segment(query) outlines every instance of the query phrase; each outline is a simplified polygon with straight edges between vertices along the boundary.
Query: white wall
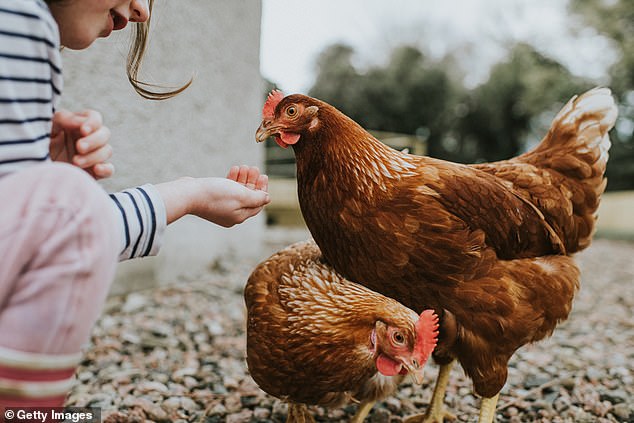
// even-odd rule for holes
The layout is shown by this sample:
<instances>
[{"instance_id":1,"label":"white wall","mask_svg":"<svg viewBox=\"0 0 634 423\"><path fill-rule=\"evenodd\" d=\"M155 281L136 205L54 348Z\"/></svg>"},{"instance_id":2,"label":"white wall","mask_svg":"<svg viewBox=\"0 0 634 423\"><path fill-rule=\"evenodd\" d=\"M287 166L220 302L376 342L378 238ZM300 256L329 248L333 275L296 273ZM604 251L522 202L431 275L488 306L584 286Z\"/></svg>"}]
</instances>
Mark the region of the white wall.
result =
<instances>
[{"instance_id":1,"label":"white wall","mask_svg":"<svg viewBox=\"0 0 634 423\"><path fill-rule=\"evenodd\" d=\"M255 144L254 133L259 123L262 100L262 83L259 71L259 51L261 4L256 1L191 0L187 1L156 0L148 55L144 63L144 78L150 82L177 85L194 75L194 83L188 90L174 99L159 102L142 99L130 87L125 76L125 58L127 53L129 34L127 30L97 42L84 52L63 51L65 84L62 106L73 110L92 108L100 111L112 132L116 176L103 184L111 191L150 182L160 182L183 176L224 176L231 165L244 163L263 167L263 146ZM183 219L168 227L163 249L158 256L121 264L113 292L175 282L202 274L211 262L226 252L256 256L262 241L264 225L263 215L228 230L192 217Z\"/></svg>"}]
</instances>

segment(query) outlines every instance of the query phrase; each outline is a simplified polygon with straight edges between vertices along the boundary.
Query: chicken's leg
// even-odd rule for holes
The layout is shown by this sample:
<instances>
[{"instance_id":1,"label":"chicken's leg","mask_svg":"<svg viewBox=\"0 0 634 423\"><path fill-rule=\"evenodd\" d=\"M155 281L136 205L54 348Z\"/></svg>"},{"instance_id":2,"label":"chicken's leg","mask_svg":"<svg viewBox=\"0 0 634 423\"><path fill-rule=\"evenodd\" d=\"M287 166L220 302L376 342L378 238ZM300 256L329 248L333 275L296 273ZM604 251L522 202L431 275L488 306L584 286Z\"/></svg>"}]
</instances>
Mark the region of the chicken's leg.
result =
<instances>
[{"instance_id":1,"label":"chicken's leg","mask_svg":"<svg viewBox=\"0 0 634 423\"><path fill-rule=\"evenodd\" d=\"M496 409L496 405L499 397L499 393L493 397L489 398L482 398L481 406L480 411L478 423L491 423L494 421Z\"/></svg>"},{"instance_id":2,"label":"chicken's leg","mask_svg":"<svg viewBox=\"0 0 634 423\"><path fill-rule=\"evenodd\" d=\"M288 414L287 418L286 423L316 423L313 417L305 404L289 403L288 406Z\"/></svg>"},{"instance_id":3,"label":"chicken's leg","mask_svg":"<svg viewBox=\"0 0 634 423\"><path fill-rule=\"evenodd\" d=\"M350 423L362 423L365 419L374 405L376 401L365 401L360 404L356 414L353 417L350 421Z\"/></svg>"},{"instance_id":4,"label":"chicken's leg","mask_svg":"<svg viewBox=\"0 0 634 423\"><path fill-rule=\"evenodd\" d=\"M438 376L430 404L430 405L425 414L415 415L405 419L405 423L443 423L445 418L452 420L456 418L455 416L444 409L444 401L446 389L449 379L450 372L455 361L440 366Z\"/></svg>"}]
</instances>

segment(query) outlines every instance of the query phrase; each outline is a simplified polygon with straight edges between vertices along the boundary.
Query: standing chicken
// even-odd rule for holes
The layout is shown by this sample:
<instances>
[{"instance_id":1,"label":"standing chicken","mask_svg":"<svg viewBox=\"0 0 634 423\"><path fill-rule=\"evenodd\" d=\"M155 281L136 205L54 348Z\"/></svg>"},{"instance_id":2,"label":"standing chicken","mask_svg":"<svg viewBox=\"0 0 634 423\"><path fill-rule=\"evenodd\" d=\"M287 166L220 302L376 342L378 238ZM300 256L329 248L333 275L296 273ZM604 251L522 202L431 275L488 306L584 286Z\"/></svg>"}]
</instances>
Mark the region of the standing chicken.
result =
<instances>
[{"instance_id":1,"label":"standing chicken","mask_svg":"<svg viewBox=\"0 0 634 423\"><path fill-rule=\"evenodd\" d=\"M264 391L289 402L288 423L314 421L306 409L306 404L337 406L352 398L363 402L353 421L362 422L376 400L392 394L406 373L410 373L420 384L424 366L437 342L438 318L431 309L419 315L397 302L344 279L322 262L320 250L313 241L295 244L275 254L256 268L249 278L245 291L247 310L247 360L250 374Z\"/></svg>"},{"instance_id":2,"label":"standing chicken","mask_svg":"<svg viewBox=\"0 0 634 423\"><path fill-rule=\"evenodd\" d=\"M479 421L492 422L499 393L506 380L508 360L520 346L549 336L559 322L567 318L579 283L579 270L569 255L584 248L590 243L600 197L605 187L604 173L610 144L607 133L615 123L617 110L609 89L597 88L570 100L555 118L547 135L534 150L507 161L477 165L465 165L402 153L387 147L334 107L304 95L283 96L278 90L271 93L263 109L263 120L255 136L259 142L272 135L283 148L292 145L296 157L299 200L303 216L327 263L348 279L393 298L414 310L435 309L440 318L439 344L433 356L442 366L427 415L411 417L409 422L440 421L449 414L442 409L449 370L456 358L474 383L475 392L483 397Z\"/></svg>"}]
</instances>

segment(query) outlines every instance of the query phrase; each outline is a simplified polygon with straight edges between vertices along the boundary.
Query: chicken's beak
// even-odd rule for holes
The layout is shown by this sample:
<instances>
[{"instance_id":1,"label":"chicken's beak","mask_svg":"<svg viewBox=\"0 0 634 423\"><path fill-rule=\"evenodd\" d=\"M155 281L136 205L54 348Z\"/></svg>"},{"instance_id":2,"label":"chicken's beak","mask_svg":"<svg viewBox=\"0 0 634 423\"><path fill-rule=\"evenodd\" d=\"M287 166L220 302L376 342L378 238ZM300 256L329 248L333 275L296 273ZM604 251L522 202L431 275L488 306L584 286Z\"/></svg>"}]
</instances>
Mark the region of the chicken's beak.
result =
<instances>
[{"instance_id":1,"label":"chicken's beak","mask_svg":"<svg viewBox=\"0 0 634 423\"><path fill-rule=\"evenodd\" d=\"M256 142L260 143L264 141L271 136L278 133L279 129L276 125L271 125L271 122L263 121L257 130L255 136Z\"/></svg>"},{"instance_id":2,"label":"chicken's beak","mask_svg":"<svg viewBox=\"0 0 634 423\"><path fill-rule=\"evenodd\" d=\"M409 375L411 375L414 380L416 384L422 384L424 380L424 366L421 366L415 359L410 362L403 362L403 365L407 371Z\"/></svg>"}]
</instances>

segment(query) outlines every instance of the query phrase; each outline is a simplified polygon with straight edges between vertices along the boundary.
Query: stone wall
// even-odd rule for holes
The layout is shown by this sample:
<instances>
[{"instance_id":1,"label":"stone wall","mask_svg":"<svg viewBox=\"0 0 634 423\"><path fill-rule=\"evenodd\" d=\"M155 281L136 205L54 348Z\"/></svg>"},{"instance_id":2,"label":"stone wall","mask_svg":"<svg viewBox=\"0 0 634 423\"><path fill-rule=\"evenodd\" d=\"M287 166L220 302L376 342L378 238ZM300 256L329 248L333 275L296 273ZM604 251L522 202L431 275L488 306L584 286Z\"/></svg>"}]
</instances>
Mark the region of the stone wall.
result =
<instances>
[{"instance_id":1,"label":"stone wall","mask_svg":"<svg viewBox=\"0 0 634 423\"><path fill-rule=\"evenodd\" d=\"M155 4L148 55L144 63L142 77L149 82L175 86L194 76L194 83L187 91L173 99L165 101L149 101L138 96L129 85L125 76L125 62L130 34L127 29L97 42L86 51L78 52L63 50L65 85L61 106L73 110L92 108L100 111L112 132L112 143L115 152L112 161L116 167L116 175L103 183L109 192L149 182L161 182L183 176L224 176L231 165L244 163L263 167L263 147L254 143L254 133L259 123L263 86L259 71L259 52L261 4L253 1L190 0L186 2L157 0ZM112 292L117 293L200 277L213 262L224 254L257 255L262 241L264 222L263 215L228 230L193 217L184 218L169 227L159 256L122 263Z\"/></svg>"}]
</instances>

